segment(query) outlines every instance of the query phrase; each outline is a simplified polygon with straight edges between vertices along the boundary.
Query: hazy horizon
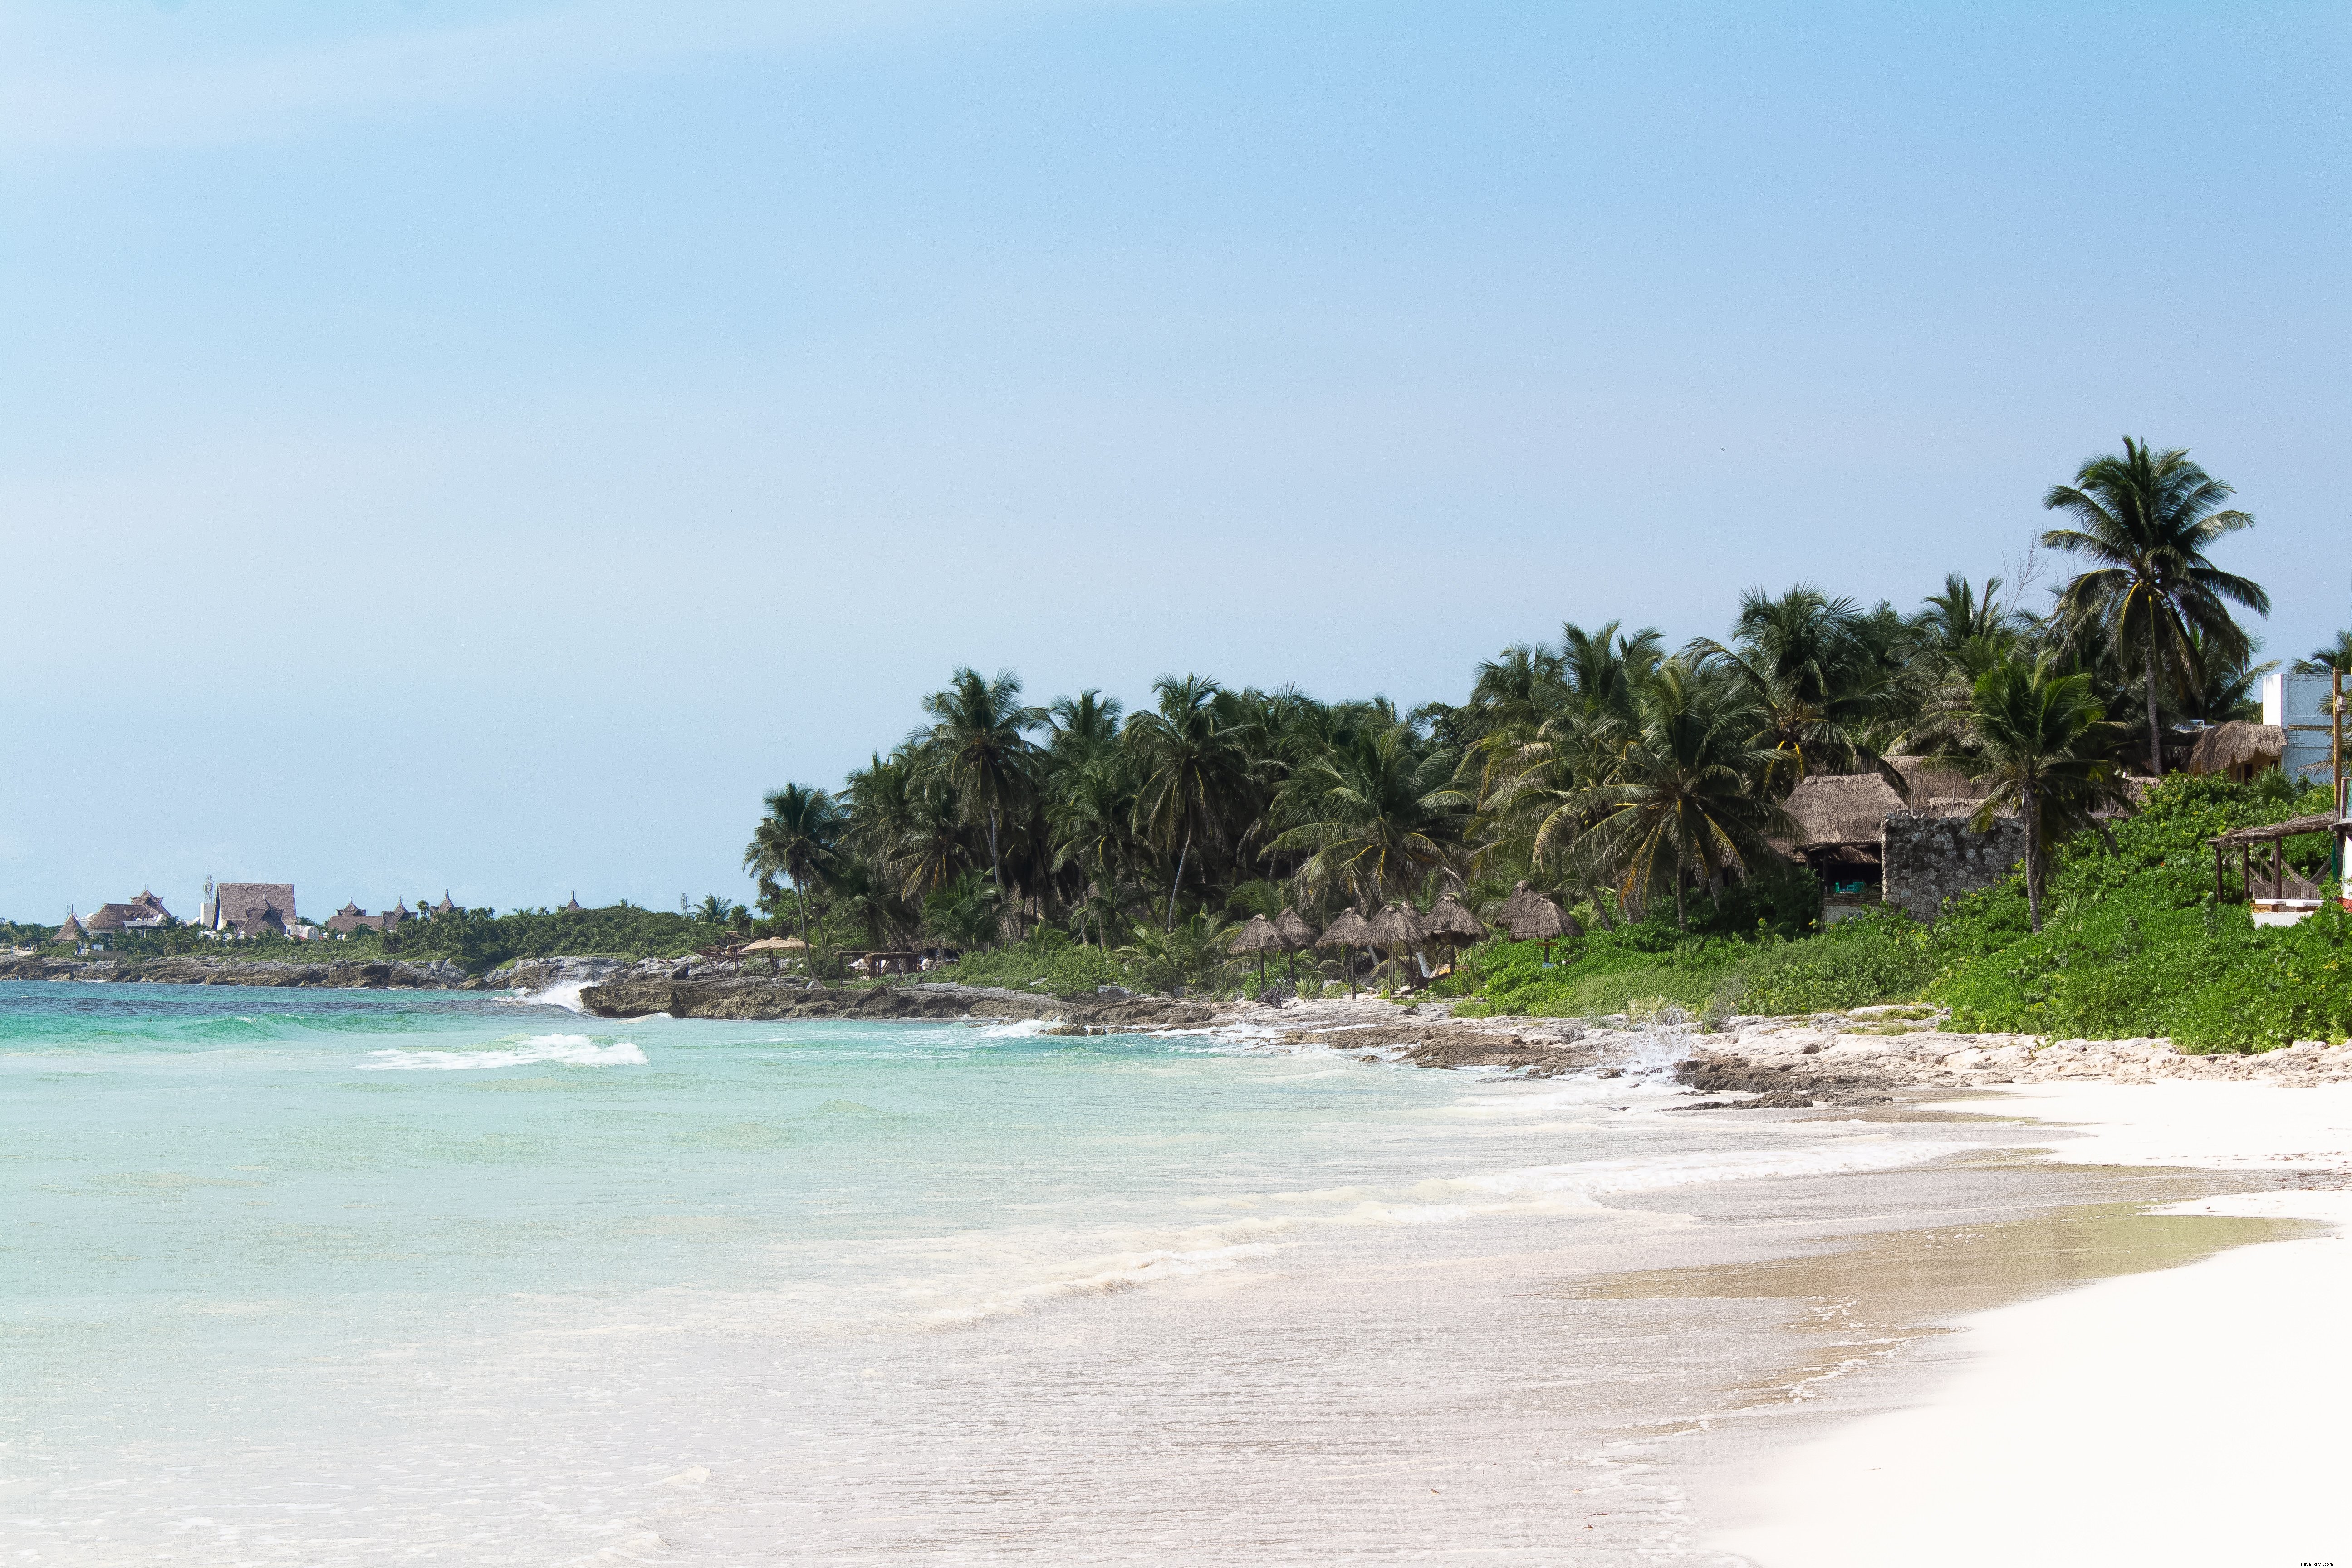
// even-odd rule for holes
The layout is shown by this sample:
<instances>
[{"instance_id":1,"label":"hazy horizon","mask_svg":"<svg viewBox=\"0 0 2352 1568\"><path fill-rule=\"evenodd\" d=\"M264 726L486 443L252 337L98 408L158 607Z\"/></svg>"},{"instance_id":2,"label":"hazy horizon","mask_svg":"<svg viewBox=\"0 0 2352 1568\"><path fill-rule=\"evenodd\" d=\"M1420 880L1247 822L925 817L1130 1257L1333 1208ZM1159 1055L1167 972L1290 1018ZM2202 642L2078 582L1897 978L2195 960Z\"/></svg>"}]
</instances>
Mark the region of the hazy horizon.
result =
<instances>
[{"instance_id":1,"label":"hazy horizon","mask_svg":"<svg viewBox=\"0 0 2352 1568\"><path fill-rule=\"evenodd\" d=\"M45 921L152 887L188 919L203 879L294 882L305 915L447 889L469 908L749 895L739 860L763 792L791 780L827 785L906 734L953 666L1016 669L1038 701L1093 686L1136 705L1163 671L1343 697L1459 700L1479 660L1574 619L1721 637L1741 590L1798 582L1909 610L1949 572L1999 573L2048 521L2040 496L2125 435L2190 448L2260 521L2217 556L2272 592L2263 657L2292 661L2352 621L2329 540L2352 509L2326 492L2345 417L2341 59L2346 15L2321 5L1918 9L1062 3L627 6L417 0L336 9L185 3L0 6L0 186L8 205L0 505L17 566L24 664L1 709L16 749L0 828L0 913Z\"/></svg>"}]
</instances>

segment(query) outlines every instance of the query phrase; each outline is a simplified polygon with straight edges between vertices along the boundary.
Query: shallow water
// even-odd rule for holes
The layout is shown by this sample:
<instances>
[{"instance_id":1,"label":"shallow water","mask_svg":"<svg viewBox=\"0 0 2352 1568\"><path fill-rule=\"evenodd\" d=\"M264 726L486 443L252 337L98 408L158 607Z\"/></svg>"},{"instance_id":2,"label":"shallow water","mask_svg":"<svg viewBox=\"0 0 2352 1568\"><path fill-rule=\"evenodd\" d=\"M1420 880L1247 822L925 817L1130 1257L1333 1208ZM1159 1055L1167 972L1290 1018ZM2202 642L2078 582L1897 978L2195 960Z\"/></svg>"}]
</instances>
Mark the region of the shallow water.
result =
<instances>
[{"instance_id":1,"label":"shallow water","mask_svg":"<svg viewBox=\"0 0 2352 1568\"><path fill-rule=\"evenodd\" d=\"M0 984L0 1173L11 1222L0 1245L0 1540L10 1560L50 1563L1141 1562L1649 1561L1683 1551L1680 1496L1606 1452L1604 1433L1682 1420L1753 1382L1753 1310L1691 1301L1565 1300L1561 1274L1654 1265L1708 1226L1675 1194L1781 1191L1856 1172L1914 1169L2002 1141L2007 1127L1666 1115L1664 1079L1531 1082L1378 1067L1205 1036L1045 1037L1032 1026L604 1020L492 998L179 987Z\"/></svg>"}]
</instances>

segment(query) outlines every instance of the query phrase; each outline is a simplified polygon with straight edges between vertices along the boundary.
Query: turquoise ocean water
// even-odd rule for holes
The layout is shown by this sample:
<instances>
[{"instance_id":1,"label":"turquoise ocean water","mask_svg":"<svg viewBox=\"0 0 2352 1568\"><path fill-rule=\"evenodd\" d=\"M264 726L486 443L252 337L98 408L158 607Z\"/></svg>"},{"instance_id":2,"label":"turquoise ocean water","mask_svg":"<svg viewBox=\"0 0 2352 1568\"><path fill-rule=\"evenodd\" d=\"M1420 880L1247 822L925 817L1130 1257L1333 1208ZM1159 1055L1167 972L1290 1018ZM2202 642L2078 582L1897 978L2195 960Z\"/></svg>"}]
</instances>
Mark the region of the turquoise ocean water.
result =
<instances>
[{"instance_id":1,"label":"turquoise ocean water","mask_svg":"<svg viewBox=\"0 0 2352 1568\"><path fill-rule=\"evenodd\" d=\"M0 984L0 1563L201 1564L1454 1560L1551 1562L1581 1490L1511 1465L1571 1466L1577 1357L1641 1382L1642 1335L1580 1352L1552 1337L1539 1379L1509 1346L1543 1303L1512 1283L1559 1249L1634 1245L1684 1220L1610 1208L1610 1194L1928 1161L1954 1146L1917 1129L1665 1117L1663 1081L1567 1079L1539 1084L1378 1067L1239 1036L1053 1037L1026 1026L593 1020L551 1006L477 996L67 984ZM1475 1527L1428 1509L1486 1488ZM1455 1484L1418 1485L1432 1454L1461 1456Z\"/></svg>"}]
</instances>

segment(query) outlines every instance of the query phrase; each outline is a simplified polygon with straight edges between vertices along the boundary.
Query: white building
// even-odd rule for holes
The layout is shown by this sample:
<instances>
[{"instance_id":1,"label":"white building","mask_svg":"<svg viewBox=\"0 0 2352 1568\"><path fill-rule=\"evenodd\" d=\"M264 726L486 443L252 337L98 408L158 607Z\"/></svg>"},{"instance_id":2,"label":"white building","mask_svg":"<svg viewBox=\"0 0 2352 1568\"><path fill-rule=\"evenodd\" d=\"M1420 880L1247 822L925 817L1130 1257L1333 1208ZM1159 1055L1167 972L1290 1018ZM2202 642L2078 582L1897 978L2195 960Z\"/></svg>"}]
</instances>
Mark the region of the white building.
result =
<instances>
[{"instance_id":1,"label":"white building","mask_svg":"<svg viewBox=\"0 0 2352 1568\"><path fill-rule=\"evenodd\" d=\"M2287 743L2280 765L2290 780L2327 782L2331 759L2333 677L2328 673L2308 674L2277 671L2266 676L2262 683L2263 723L2284 730Z\"/></svg>"}]
</instances>

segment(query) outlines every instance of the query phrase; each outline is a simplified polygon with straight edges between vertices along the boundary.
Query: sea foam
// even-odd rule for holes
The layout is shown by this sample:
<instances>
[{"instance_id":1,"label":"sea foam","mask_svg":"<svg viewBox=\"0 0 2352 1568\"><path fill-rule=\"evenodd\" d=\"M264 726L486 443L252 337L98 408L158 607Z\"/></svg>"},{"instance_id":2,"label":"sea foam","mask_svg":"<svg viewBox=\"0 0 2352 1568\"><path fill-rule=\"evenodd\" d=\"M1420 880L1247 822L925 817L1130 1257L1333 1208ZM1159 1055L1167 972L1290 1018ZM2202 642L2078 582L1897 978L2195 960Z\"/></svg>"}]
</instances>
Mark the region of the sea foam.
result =
<instances>
[{"instance_id":1,"label":"sea foam","mask_svg":"<svg viewBox=\"0 0 2352 1568\"><path fill-rule=\"evenodd\" d=\"M640 1047L626 1041L601 1047L582 1035L549 1034L501 1043L495 1048L457 1050L384 1050L369 1053L377 1059L362 1065L364 1070L477 1070L549 1062L588 1067L649 1065Z\"/></svg>"}]
</instances>

